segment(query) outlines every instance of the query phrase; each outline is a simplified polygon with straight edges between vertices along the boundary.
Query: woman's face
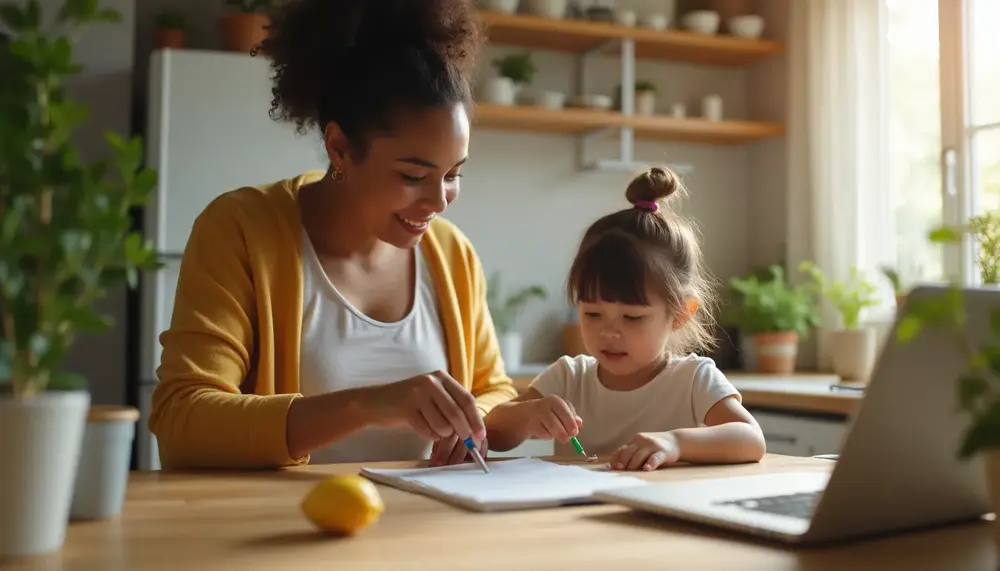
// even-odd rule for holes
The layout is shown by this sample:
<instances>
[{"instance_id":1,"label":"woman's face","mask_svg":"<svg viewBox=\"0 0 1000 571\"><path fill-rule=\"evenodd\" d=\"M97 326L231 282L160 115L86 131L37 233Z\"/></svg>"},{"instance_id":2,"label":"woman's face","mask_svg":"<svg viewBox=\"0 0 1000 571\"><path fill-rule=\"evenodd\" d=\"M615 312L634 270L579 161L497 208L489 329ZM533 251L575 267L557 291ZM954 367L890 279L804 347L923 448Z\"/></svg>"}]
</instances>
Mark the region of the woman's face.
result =
<instances>
[{"instance_id":1,"label":"woman's face","mask_svg":"<svg viewBox=\"0 0 1000 571\"><path fill-rule=\"evenodd\" d=\"M464 105L401 113L391 133L372 138L365 156L359 160L350 153L339 129L332 125L327 129L326 144L332 164L344 172L344 180L341 184L350 207L357 211L358 221L378 239L401 248L412 248L419 242L434 217L444 212L449 204L458 197L460 171L467 158L470 133L469 119Z\"/></svg>"}]
</instances>

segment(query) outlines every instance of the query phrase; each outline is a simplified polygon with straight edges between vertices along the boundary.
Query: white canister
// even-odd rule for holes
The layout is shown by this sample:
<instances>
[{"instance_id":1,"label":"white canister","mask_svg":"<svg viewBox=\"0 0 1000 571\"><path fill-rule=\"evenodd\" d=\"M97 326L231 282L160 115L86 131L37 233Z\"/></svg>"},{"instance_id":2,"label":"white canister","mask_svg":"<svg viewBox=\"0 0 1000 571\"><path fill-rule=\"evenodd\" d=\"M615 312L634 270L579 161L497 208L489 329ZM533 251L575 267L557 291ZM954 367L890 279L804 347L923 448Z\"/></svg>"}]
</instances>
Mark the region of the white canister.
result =
<instances>
[{"instance_id":1,"label":"white canister","mask_svg":"<svg viewBox=\"0 0 1000 571\"><path fill-rule=\"evenodd\" d=\"M485 102L507 106L514 105L517 92L516 86L512 79L505 77L493 77L485 80L481 94L481 97Z\"/></svg>"},{"instance_id":2,"label":"white canister","mask_svg":"<svg viewBox=\"0 0 1000 571\"><path fill-rule=\"evenodd\" d=\"M637 14L634 10L626 9L620 9L616 11L616 20L619 25L630 27L636 26L638 18Z\"/></svg>"},{"instance_id":3,"label":"white canister","mask_svg":"<svg viewBox=\"0 0 1000 571\"><path fill-rule=\"evenodd\" d=\"M721 96L713 94L705 96L702 101L702 114L705 119L712 121L722 121L723 117L723 104Z\"/></svg>"},{"instance_id":4,"label":"white canister","mask_svg":"<svg viewBox=\"0 0 1000 571\"><path fill-rule=\"evenodd\" d=\"M564 93L555 91L544 91L540 94L539 101L540 105L545 108L555 110L562 109L565 105L565 101L566 97Z\"/></svg>"},{"instance_id":5,"label":"white canister","mask_svg":"<svg viewBox=\"0 0 1000 571\"><path fill-rule=\"evenodd\" d=\"M102 519L117 516L122 508L126 492L136 423L139 419L139 411L131 407L93 406L89 412L81 450L81 456L75 483L70 515L73 520L87 520Z\"/></svg>"},{"instance_id":6,"label":"white canister","mask_svg":"<svg viewBox=\"0 0 1000 571\"><path fill-rule=\"evenodd\" d=\"M686 117L686 107L684 103L676 102L671 107L671 116L675 118L682 118Z\"/></svg>"},{"instance_id":7,"label":"white canister","mask_svg":"<svg viewBox=\"0 0 1000 571\"><path fill-rule=\"evenodd\" d=\"M501 357L504 363L504 368L509 371L518 369L523 365L522 352L522 336L517 332L510 331L502 334L499 339L500 345Z\"/></svg>"},{"instance_id":8,"label":"white canister","mask_svg":"<svg viewBox=\"0 0 1000 571\"><path fill-rule=\"evenodd\" d=\"M635 93L635 114L641 116L651 116L655 114L656 93L652 91L640 91Z\"/></svg>"}]
</instances>

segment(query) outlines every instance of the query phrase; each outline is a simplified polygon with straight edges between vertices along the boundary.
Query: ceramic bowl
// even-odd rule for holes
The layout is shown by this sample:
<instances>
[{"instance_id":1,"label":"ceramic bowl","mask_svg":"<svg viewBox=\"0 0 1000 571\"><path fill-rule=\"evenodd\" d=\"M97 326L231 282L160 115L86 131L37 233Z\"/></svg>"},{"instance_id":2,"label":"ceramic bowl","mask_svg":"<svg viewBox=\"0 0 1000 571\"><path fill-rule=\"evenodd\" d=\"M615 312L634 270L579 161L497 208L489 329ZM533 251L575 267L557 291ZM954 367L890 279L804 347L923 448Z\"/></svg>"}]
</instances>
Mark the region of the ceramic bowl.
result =
<instances>
[{"instance_id":1,"label":"ceramic bowl","mask_svg":"<svg viewBox=\"0 0 1000 571\"><path fill-rule=\"evenodd\" d=\"M527 0L526 5L526 9L529 13L550 18L564 18L568 7L568 0Z\"/></svg>"},{"instance_id":2,"label":"ceramic bowl","mask_svg":"<svg viewBox=\"0 0 1000 571\"><path fill-rule=\"evenodd\" d=\"M693 32L703 34L717 34L720 23L720 17L718 13L714 11L704 10L697 10L685 14L681 20L682 26L686 29Z\"/></svg>"},{"instance_id":3,"label":"ceramic bowl","mask_svg":"<svg viewBox=\"0 0 1000 571\"><path fill-rule=\"evenodd\" d=\"M757 15L741 15L731 18L727 23L727 28L731 34L738 37L756 39L760 37L764 30L765 24L764 17Z\"/></svg>"}]
</instances>

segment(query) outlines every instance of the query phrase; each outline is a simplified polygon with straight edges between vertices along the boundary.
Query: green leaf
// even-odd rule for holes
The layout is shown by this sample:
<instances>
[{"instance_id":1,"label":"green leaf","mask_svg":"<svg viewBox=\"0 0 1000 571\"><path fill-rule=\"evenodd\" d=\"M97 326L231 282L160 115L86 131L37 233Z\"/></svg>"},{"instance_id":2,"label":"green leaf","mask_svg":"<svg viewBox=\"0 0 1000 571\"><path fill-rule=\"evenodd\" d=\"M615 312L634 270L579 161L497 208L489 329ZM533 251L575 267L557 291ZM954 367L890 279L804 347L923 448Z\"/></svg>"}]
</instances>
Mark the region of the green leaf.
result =
<instances>
[{"instance_id":1,"label":"green leaf","mask_svg":"<svg viewBox=\"0 0 1000 571\"><path fill-rule=\"evenodd\" d=\"M53 373L49 383L49 390L64 390L68 391L79 390L84 390L88 388L88 383L85 377L81 375L64 372Z\"/></svg>"},{"instance_id":2,"label":"green leaf","mask_svg":"<svg viewBox=\"0 0 1000 571\"><path fill-rule=\"evenodd\" d=\"M996 308L990 311L990 322L991 330L994 335L1000 336L1000 308Z\"/></svg>"},{"instance_id":3,"label":"green leaf","mask_svg":"<svg viewBox=\"0 0 1000 571\"><path fill-rule=\"evenodd\" d=\"M120 13L114 9L109 8L101 9L95 20L113 23L117 23L121 21L122 17Z\"/></svg>"},{"instance_id":4,"label":"green leaf","mask_svg":"<svg viewBox=\"0 0 1000 571\"><path fill-rule=\"evenodd\" d=\"M974 375L964 375L959 380L959 396L960 406L966 410L973 410L977 402L985 395L989 392L990 387L986 379L980 376Z\"/></svg>"},{"instance_id":5,"label":"green leaf","mask_svg":"<svg viewBox=\"0 0 1000 571\"><path fill-rule=\"evenodd\" d=\"M909 342L917 337L921 331L923 326L921 319L914 315L907 315L901 319L897 328L896 337L898 342L903 343Z\"/></svg>"},{"instance_id":6,"label":"green leaf","mask_svg":"<svg viewBox=\"0 0 1000 571\"><path fill-rule=\"evenodd\" d=\"M5 3L0 6L0 23L3 23L6 27L15 32L22 32L30 28L30 17L27 12L28 8L23 9L14 3Z\"/></svg>"},{"instance_id":7,"label":"green leaf","mask_svg":"<svg viewBox=\"0 0 1000 571\"><path fill-rule=\"evenodd\" d=\"M958 229L950 227L939 227L930 231L928 237L931 242L938 243L953 243L961 240L963 233Z\"/></svg>"}]
</instances>

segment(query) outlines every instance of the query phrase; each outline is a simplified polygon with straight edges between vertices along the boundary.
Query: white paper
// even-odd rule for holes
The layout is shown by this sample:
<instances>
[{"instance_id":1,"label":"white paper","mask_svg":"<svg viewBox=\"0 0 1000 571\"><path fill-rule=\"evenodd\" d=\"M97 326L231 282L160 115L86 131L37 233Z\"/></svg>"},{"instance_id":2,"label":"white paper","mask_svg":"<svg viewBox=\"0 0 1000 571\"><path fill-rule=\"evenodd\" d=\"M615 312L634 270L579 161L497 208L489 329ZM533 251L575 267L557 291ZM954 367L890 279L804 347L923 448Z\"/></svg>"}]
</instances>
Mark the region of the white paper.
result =
<instances>
[{"instance_id":1,"label":"white paper","mask_svg":"<svg viewBox=\"0 0 1000 571\"><path fill-rule=\"evenodd\" d=\"M374 481L409 491L420 493L478 511L496 511L544 507L595 502L591 497L596 491L629 486L646 485L645 480L612 472L557 464L532 458L522 458L489 463L490 473L484 473L475 463L433 468L403 469L376 469L362 468L361 473Z\"/></svg>"}]
</instances>

